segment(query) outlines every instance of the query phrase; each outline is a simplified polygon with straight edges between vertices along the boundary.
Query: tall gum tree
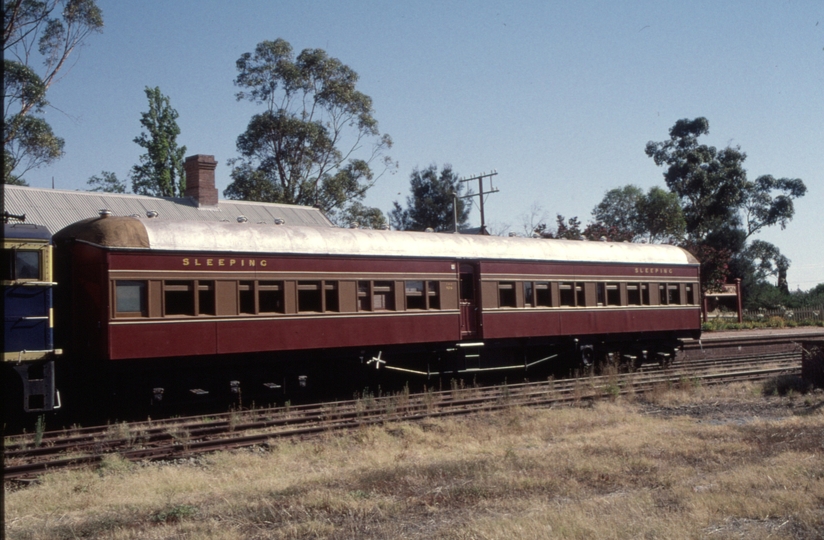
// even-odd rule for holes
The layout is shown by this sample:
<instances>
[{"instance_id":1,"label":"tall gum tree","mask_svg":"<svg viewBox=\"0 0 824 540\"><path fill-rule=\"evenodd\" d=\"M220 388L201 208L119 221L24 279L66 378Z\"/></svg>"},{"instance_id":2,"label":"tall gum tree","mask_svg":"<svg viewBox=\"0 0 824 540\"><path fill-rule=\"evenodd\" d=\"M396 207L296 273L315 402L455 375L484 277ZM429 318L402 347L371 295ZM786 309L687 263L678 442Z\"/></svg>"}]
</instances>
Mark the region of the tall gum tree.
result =
<instances>
[{"instance_id":1,"label":"tall gum tree","mask_svg":"<svg viewBox=\"0 0 824 540\"><path fill-rule=\"evenodd\" d=\"M784 229L794 214L793 200L805 195L806 187L801 179L785 178L777 179L770 175L764 175L751 182L743 165L747 155L738 147L728 147L721 149L698 142L699 137L709 134L709 122L705 117L681 119L671 128L669 141L647 142L646 153L657 165L667 167L663 175L669 190L678 196L684 215L686 227L686 245L702 262L702 277L705 289L715 288L729 276L742 278L746 268L751 266L746 248L748 239L766 227L777 225ZM782 260L782 264L789 265L789 260ZM766 242L760 242L762 252Z\"/></svg>"},{"instance_id":2,"label":"tall gum tree","mask_svg":"<svg viewBox=\"0 0 824 540\"><path fill-rule=\"evenodd\" d=\"M40 115L48 105L46 94L69 60L90 34L101 32L103 27L102 12L93 0L6 0L3 5L4 94L3 113L3 146L4 160L3 183L26 185L23 175L30 170L53 162L63 156L64 140L56 135L49 124Z\"/></svg>"},{"instance_id":3,"label":"tall gum tree","mask_svg":"<svg viewBox=\"0 0 824 540\"><path fill-rule=\"evenodd\" d=\"M356 89L358 73L320 49L305 49L295 58L290 44L282 39L258 43L254 52L243 54L236 63L238 75L234 82L241 90L235 97L263 106L264 110L252 117L245 132L238 137L236 146L241 156L230 161L232 181L223 194L228 198L316 206L332 217L346 215L345 207L363 199L366 192L385 171L394 171L397 165L384 153L393 145L390 136L380 133L374 117L371 98ZM371 167L380 163L378 174Z\"/></svg>"}]
</instances>

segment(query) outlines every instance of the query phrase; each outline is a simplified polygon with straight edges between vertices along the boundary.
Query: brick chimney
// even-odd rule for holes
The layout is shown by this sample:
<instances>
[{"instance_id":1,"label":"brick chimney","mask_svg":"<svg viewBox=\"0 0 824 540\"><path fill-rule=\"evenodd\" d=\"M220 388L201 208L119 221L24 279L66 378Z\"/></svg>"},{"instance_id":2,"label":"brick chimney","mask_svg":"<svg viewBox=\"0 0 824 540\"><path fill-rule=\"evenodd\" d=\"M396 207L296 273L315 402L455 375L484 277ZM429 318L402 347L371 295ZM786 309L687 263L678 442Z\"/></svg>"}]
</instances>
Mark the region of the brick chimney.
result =
<instances>
[{"instance_id":1,"label":"brick chimney","mask_svg":"<svg viewBox=\"0 0 824 540\"><path fill-rule=\"evenodd\" d=\"M217 165L213 155L194 155L185 158L186 185L185 196L193 198L199 207L204 206L216 206L218 203L218 191L215 186L215 169Z\"/></svg>"}]
</instances>

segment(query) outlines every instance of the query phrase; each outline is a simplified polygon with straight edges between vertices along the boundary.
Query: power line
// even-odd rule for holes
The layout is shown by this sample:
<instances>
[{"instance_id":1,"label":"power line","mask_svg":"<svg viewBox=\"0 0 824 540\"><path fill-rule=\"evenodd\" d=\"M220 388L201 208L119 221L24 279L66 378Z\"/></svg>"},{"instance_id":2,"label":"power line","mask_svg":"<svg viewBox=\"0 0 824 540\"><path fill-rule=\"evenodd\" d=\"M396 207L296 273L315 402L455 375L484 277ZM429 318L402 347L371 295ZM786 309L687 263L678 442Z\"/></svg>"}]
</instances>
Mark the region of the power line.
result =
<instances>
[{"instance_id":1,"label":"power line","mask_svg":"<svg viewBox=\"0 0 824 540\"><path fill-rule=\"evenodd\" d=\"M493 187L491 178L499 173L495 170L489 173L485 173L466 178L460 179L459 182L467 182L475 180L479 180L479 192L476 194L471 194L460 197L461 199L475 197L475 196L479 197L480 216L481 220L480 233L483 235L488 235L485 225L484 206L484 195L487 194L497 193L498 189ZM490 191L483 192L483 178L490 178Z\"/></svg>"}]
</instances>

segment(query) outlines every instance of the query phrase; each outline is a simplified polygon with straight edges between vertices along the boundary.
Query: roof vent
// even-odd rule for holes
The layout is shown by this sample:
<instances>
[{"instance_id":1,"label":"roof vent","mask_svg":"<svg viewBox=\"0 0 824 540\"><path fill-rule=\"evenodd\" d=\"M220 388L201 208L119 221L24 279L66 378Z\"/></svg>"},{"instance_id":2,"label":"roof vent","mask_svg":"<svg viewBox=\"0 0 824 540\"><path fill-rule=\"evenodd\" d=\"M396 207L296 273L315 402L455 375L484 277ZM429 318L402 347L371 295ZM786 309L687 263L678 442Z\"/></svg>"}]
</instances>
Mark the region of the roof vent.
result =
<instances>
[{"instance_id":1,"label":"roof vent","mask_svg":"<svg viewBox=\"0 0 824 540\"><path fill-rule=\"evenodd\" d=\"M519 236L518 233L513 231L508 233L508 237L517 237Z\"/></svg>"},{"instance_id":2,"label":"roof vent","mask_svg":"<svg viewBox=\"0 0 824 540\"><path fill-rule=\"evenodd\" d=\"M281 218L275 218L274 220L274 224L277 225L281 225L285 224L285 219Z\"/></svg>"},{"instance_id":3,"label":"roof vent","mask_svg":"<svg viewBox=\"0 0 824 540\"><path fill-rule=\"evenodd\" d=\"M380 228L383 230L391 230L391 228L389 224L382 224L384 225Z\"/></svg>"},{"instance_id":4,"label":"roof vent","mask_svg":"<svg viewBox=\"0 0 824 540\"><path fill-rule=\"evenodd\" d=\"M606 236L601 236L599 240L602 242L607 242L607 240Z\"/></svg>"},{"instance_id":5,"label":"roof vent","mask_svg":"<svg viewBox=\"0 0 824 540\"><path fill-rule=\"evenodd\" d=\"M424 232L431 233L435 232L434 231L434 229L430 227L427 227Z\"/></svg>"},{"instance_id":6,"label":"roof vent","mask_svg":"<svg viewBox=\"0 0 824 540\"><path fill-rule=\"evenodd\" d=\"M112 212L109 210L105 208L99 210L99 216L102 218L106 218L110 216L111 216Z\"/></svg>"},{"instance_id":7,"label":"roof vent","mask_svg":"<svg viewBox=\"0 0 824 540\"><path fill-rule=\"evenodd\" d=\"M148 218L154 218L158 217L158 212L153 210L150 210L146 212L147 219Z\"/></svg>"},{"instance_id":8,"label":"roof vent","mask_svg":"<svg viewBox=\"0 0 824 540\"><path fill-rule=\"evenodd\" d=\"M248 220L248 218L242 215L241 215L237 217L237 222L240 223L246 223Z\"/></svg>"},{"instance_id":9,"label":"roof vent","mask_svg":"<svg viewBox=\"0 0 824 540\"><path fill-rule=\"evenodd\" d=\"M349 228L352 229L358 229L359 227L359 223L356 221L354 221L349 224Z\"/></svg>"}]
</instances>

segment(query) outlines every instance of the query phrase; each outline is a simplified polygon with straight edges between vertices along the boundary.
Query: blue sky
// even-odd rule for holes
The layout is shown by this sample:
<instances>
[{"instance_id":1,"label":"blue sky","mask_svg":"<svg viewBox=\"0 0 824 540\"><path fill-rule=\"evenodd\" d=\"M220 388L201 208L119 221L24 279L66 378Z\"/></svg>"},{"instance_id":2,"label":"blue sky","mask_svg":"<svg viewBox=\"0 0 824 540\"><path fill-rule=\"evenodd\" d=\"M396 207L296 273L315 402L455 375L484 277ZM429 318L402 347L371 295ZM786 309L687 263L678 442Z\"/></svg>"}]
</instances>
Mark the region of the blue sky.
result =
<instances>
[{"instance_id":1,"label":"blue sky","mask_svg":"<svg viewBox=\"0 0 824 540\"><path fill-rule=\"evenodd\" d=\"M396 174L382 177L364 202L388 212L393 201L405 199L413 167L449 163L462 177L496 169L495 186L501 191L487 198L486 215L494 230L522 231L522 215L539 203L554 224L555 213L587 219L607 190L630 183L646 188L663 184L662 171L644 153L646 141L667 139L669 128L680 118L708 117L711 134L703 140L716 146L739 145L749 155L745 164L751 179L763 174L804 179L809 193L796 203L796 217L784 231L774 228L758 236L777 245L793 262L789 276L790 288L808 289L824 280L824 0L744 1L521 2L257 1L98 0L106 21L103 34L90 37L71 68L50 91L47 118L57 134L66 140L65 158L25 176L31 186L84 189L88 178L105 170L124 178L143 150L131 141L140 133L139 114L147 109L144 86L159 86L179 113L180 141L190 154L213 154L218 161L217 182L221 194L230 181L227 160L237 156L235 142L258 107L235 99L236 60L262 40L287 39L295 50L322 48L360 74L359 90L371 96L380 129L394 138L391 156L400 163ZM480 222L475 209L470 220Z\"/></svg>"}]
</instances>

